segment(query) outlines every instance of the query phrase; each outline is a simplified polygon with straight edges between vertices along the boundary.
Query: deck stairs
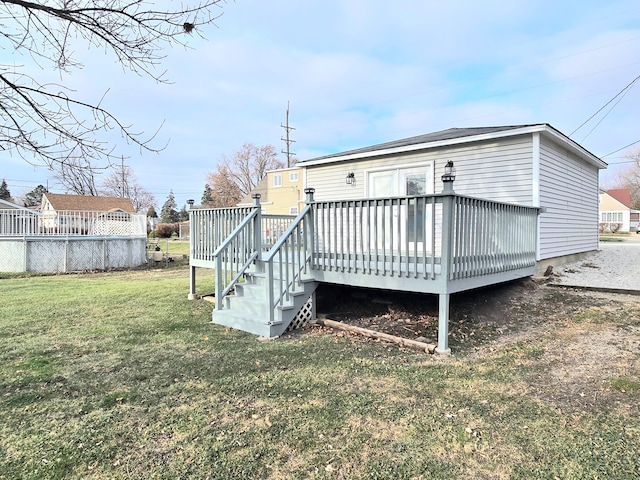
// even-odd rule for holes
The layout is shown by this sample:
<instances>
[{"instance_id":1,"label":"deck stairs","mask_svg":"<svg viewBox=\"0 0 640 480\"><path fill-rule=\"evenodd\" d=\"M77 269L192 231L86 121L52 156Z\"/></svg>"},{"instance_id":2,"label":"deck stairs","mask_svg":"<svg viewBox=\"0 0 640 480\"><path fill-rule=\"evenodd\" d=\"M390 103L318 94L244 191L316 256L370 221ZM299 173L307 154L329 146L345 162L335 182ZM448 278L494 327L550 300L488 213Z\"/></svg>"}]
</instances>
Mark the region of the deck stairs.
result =
<instances>
[{"instance_id":1,"label":"deck stairs","mask_svg":"<svg viewBox=\"0 0 640 480\"><path fill-rule=\"evenodd\" d=\"M244 273L244 282L237 283L234 288L234 294L225 296L221 308L213 311L212 319L213 323L230 327L264 337L270 338L279 336L286 332L315 291L319 283L310 278L304 278L302 271L297 277L290 280L288 285L287 292L281 297L281 301L277 298L270 299L270 293L269 282L278 285L285 281L277 263L273 264L273 275L269 275L268 263L262 259L256 259L253 266Z\"/></svg>"}]
</instances>

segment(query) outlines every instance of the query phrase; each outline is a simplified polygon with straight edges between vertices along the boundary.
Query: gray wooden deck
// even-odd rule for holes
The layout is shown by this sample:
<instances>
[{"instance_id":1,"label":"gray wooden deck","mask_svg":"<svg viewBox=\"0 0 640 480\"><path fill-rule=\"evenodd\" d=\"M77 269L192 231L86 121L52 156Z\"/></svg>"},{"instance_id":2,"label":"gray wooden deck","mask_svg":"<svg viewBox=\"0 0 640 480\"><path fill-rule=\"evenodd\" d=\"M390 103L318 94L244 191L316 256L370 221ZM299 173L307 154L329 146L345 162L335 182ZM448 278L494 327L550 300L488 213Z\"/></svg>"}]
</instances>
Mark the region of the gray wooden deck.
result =
<instances>
[{"instance_id":1,"label":"gray wooden deck","mask_svg":"<svg viewBox=\"0 0 640 480\"><path fill-rule=\"evenodd\" d=\"M440 295L439 351L447 351L449 294L533 275L536 268L537 208L500 203L457 195L452 192L434 195L317 202L313 198L313 189L307 189L307 207L294 219L284 219L277 229L283 233L274 241L266 242L274 228L273 223L268 227L260 212L259 196L253 209L215 211L203 210L191 211L191 286L190 295L195 295L195 266L216 269L217 310L225 308L223 299L238 281L257 265L266 278L263 283L267 313L264 324L273 325L276 312L280 323L288 321L279 314L294 292L309 289L302 282L320 282L436 294Z\"/></svg>"}]
</instances>

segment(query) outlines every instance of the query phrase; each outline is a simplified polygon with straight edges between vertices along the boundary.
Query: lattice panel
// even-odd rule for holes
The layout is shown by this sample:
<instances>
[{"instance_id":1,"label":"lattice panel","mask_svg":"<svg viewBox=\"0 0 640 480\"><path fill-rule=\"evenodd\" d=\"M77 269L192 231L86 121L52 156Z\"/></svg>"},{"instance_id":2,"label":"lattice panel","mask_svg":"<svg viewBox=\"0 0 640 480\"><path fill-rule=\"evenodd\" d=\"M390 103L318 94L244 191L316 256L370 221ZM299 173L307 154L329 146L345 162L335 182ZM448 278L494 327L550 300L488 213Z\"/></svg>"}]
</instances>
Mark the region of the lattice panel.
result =
<instances>
[{"instance_id":1,"label":"lattice panel","mask_svg":"<svg viewBox=\"0 0 640 480\"><path fill-rule=\"evenodd\" d=\"M303 327L308 323L315 320L314 315L313 301L315 294L313 294L302 307L296 316L287 329L287 332Z\"/></svg>"}]
</instances>

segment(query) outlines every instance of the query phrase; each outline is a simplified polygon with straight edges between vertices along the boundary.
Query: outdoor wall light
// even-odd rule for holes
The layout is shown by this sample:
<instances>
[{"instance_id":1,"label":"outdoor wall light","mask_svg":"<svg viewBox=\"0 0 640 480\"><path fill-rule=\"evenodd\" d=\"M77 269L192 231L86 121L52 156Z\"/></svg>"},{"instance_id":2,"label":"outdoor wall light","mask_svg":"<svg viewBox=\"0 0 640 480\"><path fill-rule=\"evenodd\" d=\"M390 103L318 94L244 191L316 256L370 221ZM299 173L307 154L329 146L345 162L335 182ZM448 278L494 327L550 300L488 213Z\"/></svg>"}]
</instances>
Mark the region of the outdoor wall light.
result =
<instances>
[{"instance_id":1,"label":"outdoor wall light","mask_svg":"<svg viewBox=\"0 0 640 480\"><path fill-rule=\"evenodd\" d=\"M189 204L189 209L192 209L195 202L195 200L193 199L188 199L187 202L188 206Z\"/></svg>"},{"instance_id":2,"label":"outdoor wall light","mask_svg":"<svg viewBox=\"0 0 640 480\"><path fill-rule=\"evenodd\" d=\"M444 171L445 170L444 176L443 174L441 178L442 182L446 183L455 181L456 175L456 170L454 166L453 161L450 160L446 163Z\"/></svg>"},{"instance_id":3,"label":"outdoor wall light","mask_svg":"<svg viewBox=\"0 0 640 480\"><path fill-rule=\"evenodd\" d=\"M351 172L347 174L346 179L346 184L349 185L355 185L355 174L352 172Z\"/></svg>"}]
</instances>

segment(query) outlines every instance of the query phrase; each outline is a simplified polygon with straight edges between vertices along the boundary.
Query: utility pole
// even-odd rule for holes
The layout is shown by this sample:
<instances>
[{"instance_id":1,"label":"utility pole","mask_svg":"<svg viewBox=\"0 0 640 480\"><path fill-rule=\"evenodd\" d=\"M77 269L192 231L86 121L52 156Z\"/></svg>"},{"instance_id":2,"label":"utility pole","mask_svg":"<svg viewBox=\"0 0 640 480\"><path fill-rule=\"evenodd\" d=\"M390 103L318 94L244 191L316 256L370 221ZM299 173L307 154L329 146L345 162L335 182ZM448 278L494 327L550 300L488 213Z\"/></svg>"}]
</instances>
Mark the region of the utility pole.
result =
<instances>
[{"instance_id":1,"label":"utility pole","mask_svg":"<svg viewBox=\"0 0 640 480\"><path fill-rule=\"evenodd\" d=\"M290 152L290 144L295 142L295 140L291 140L289 134L290 130L295 130L295 128L289 126L289 101L288 101L286 113L286 121L285 125L281 124L281 127L284 128L286 133L285 138L280 138L285 142L286 146L286 151L282 150L281 152L286 154L287 162L287 169L291 166L290 158L291 160L291 155L296 155L292 152Z\"/></svg>"}]
</instances>

